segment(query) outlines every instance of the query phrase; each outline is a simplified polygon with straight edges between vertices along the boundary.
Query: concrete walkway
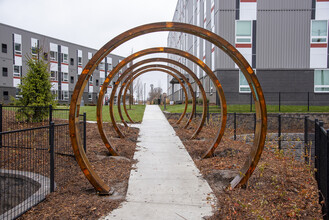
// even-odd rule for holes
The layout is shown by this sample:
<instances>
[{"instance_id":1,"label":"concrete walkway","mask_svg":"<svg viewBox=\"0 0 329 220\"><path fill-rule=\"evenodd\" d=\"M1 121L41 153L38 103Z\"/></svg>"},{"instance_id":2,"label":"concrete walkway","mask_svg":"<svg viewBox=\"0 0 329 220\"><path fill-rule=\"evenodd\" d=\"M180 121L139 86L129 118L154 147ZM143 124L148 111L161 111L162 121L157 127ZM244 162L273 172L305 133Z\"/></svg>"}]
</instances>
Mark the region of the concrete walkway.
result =
<instances>
[{"instance_id":1,"label":"concrete walkway","mask_svg":"<svg viewBox=\"0 0 329 220\"><path fill-rule=\"evenodd\" d=\"M142 220L153 219L151 220L170 219L202 219L203 216L212 216L212 206L216 201L211 189L208 184L202 177L182 143L158 106L154 105L147 105L145 111L142 123L140 127L139 140L137 151L133 157L139 161L136 165L136 169L131 171L126 200L119 208L115 210L103 219L126 219Z\"/></svg>"}]
</instances>

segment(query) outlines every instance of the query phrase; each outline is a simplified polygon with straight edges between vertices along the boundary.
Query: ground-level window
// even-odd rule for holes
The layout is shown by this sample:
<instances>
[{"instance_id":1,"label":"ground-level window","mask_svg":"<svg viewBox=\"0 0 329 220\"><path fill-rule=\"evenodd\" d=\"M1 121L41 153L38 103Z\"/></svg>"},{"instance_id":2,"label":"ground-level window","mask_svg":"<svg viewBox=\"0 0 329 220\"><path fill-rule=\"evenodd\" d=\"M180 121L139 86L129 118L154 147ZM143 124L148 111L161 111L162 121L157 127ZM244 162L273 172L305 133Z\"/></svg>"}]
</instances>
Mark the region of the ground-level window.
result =
<instances>
[{"instance_id":1,"label":"ground-level window","mask_svg":"<svg viewBox=\"0 0 329 220\"><path fill-rule=\"evenodd\" d=\"M51 90L51 92L55 100L58 100L58 91L56 90Z\"/></svg>"},{"instance_id":2,"label":"ground-level window","mask_svg":"<svg viewBox=\"0 0 329 220\"><path fill-rule=\"evenodd\" d=\"M91 102L92 100L92 93L89 93L88 96L88 98Z\"/></svg>"},{"instance_id":3,"label":"ground-level window","mask_svg":"<svg viewBox=\"0 0 329 220\"><path fill-rule=\"evenodd\" d=\"M244 75L240 69L239 71L239 92L242 93L250 93L251 91L248 83Z\"/></svg>"},{"instance_id":4,"label":"ground-level window","mask_svg":"<svg viewBox=\"0 0 329 220\"><path fill-rule=\"evenodd\" d=\"M3 91L3 99L5 100L9 100L9 95L8 91Z\"/></svg>"},{"instance_id":5,"label":"ground-level window","mask_svg":"<svg viewBox=\"0 0 329 220\"><path fill-rule=\"evenodd\" d=\"M62 91L62 100L68 100L69 94L69 92L67 91Z\"/></svg>"},{"instance_id":6,"label":"ground-level window","mask_svg":"<svg viewBox=\"0 0 329 220\"><path fill-rule=\"evenodd\" d=\"M318 70L314 70L314 92L329 92L329 69L316 69Z\"/></svg>"}]
</instances>

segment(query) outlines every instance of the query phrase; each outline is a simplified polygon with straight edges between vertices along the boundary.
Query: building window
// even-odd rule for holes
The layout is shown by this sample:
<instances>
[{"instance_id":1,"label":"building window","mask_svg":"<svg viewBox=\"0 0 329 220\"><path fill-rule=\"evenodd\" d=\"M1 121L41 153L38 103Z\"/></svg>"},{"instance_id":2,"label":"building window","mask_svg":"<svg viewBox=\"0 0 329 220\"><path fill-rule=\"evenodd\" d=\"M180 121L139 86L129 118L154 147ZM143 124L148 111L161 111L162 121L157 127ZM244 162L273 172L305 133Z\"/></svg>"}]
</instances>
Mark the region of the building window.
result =
<instances>
[{"instance_id":1,"label":"building window","mask_svg":"<svg viewBox=\"0 0 329 220\"><path fill-rule=\"evenodd\" d=\"M99 81L100 80L96 79L96 86L99 86Z\"/></svg>"},{"instance_id":2,"label":"building window","mask_svg":"<svg viewBox=\"0 0 329 220\"><path fill-rule=\"evenodd\" d=\"M326 43L327 41L327 30L328 26L327 24L327 20L312 20L311 27L311 43Z\"/></svg>"},{"instance_id":3,"label":"building window","mask_svg":"<svg viewBox=\"0 0 329 220\"><path fill-rule=\"evenodd\" d=\"M43 57L44 55L44 60L48 60L48 53L44 52Z\"/></svg>"},{"instance_id":4,"label":"building window","mask_svg":"<svg viewBox=\"0 0 329 220\"><path fill-rule=\"evenodd\" d=\"M239 92L242 93L249 93L251 92L248 82L245 77L241 70L239 70Z\"/></svg>"},{"instance_id":5,"label":"building window","mask_svg":"<svg viewBox=\"0 0 329 220\"><path fill-rule=\"evenodd\" d=\"M74 83L74 77L72 75L70 78L70 83Z\"/></svg>"},{"instance_id":6,"label":"building window","mask_svg":"<svg viewBox=\"0 0 329 220\"><path fill-rule=\"evenodd\" d=\"M14 46L14 50L15 54L21 55L22 53L21 48L21 44L19 43L15 43Z\"/></svg>"},{"instance_id":7,"label":"building window","mask_svg":"<svg viewBox=\"0 0 329 220\"><path fill-rule=\"evenodd\" d=\"M7 91L3 91L3 99L5 100L9 100L9 92Z\"/></svg>"},{"instance_id":8,"label":"building window","mask_svg":"<svg viewBox=\"0 0 329 220\"><path fill-rule=\"evenodd\" d=\"M93 81L93 79L92 74L89 79L89 83L92 83Z\"/></svg>"},{"instance_id":9,"label":"building window","mask_svg":"<svg viewBox=\"0 0 329 220\"><path fill-rule=\"evenodd\" d=\"M252 41L252 22L250 21L243 21L240 20L236 21L236 38L235 42L238 43L251 43Z\"/></svg>"},{"instance_id":10,"label":"building window","mask_svg":"<svg viewBox=\"0 0 329 220\"><path fill-rule=\"evenodd\" d=\"M62 53L61 55L62 63L68 64L68 54Z\"/></svg>"},{"instance_id":11,"label":"building window","mask_svg":"<svg viewBox=\"0 0 329 220\"><path fill-rule=\"evenodd\" d=\"M78 66L82 66L82 57L78 57Z\"/></svg>"},{"instance_id":12,"label":"building window","mask_svg":"<svg viewBox=\"0 0 329 220\"><path fill-rule=\"evenodd\" d=\"M105 63L103 62L102 61L99 65L99 70L105 70Z\"/></svg>"},{"instance_id":13,"label":"building window","mask_svg":"<svg viewBox=\"0 0 329 220\"><path fill-rule=\"evenodd\" d=\"M32 38L31 39L31 50L32 56L33 58L37 58L38 54L39 43L38 39Z\"/></svg>"},{"instance_id":14,"label":"building window","mask_svg":"<svg viewBox=\"0 0 329 220\"><path fill-rule=\"evenodd\" d=\"M68 100L69 95L68 91L62 91L62 100Z\"/></svg>"},{"instance_id":15,"label":"building window","mask_svg":"<svg viewBox=\"0 0 329 220\"><path fill-rule=\"evenodd\" d=\"M2 69L2 75L3 77L7 77L8 75L8 68L4 67Z\"/></svg>"},{"instance_id":16,"label":"building window","mask_svg":"<svg viewBox=\"0 0 329 220\"><path fill-rule=\"evenodd\" d=\"M70 65L74 65L74 58L70 58Z\"/></svg>"},{"instance_id":17,"label":"building window","mask_svg":"<svg viewBox=\"0 0 329 220\"><path fill-rule=\"evenodd\" d=\"M92 93L88 93L88 97L89 101L92 101Z\"/></svg>"},{"instance_id":18,"label":"building window","mask_svg":"<svg viewBox=\"0 0 329 220\"><path fill-rule=\"evenodd\" d=\"M57 74L59 72L55 71L51 71L51 75L50 79L51 77L51 81L57 81L57 77L58 79Z\"/></svg>"},{"instance_id":19,"label":"building window","mask_svg":"<svg viewBox=\"0 0 329 220\"><path fill-rule=\"evenodd\" d=\"M58 100L58 91L56 90L51 90L51 92L55 100Z\"/></svg>"},{"instance_id":20,"label":"building window","mask_svg":"<svg viewBox=\"0 0 329 220\"><path fill-rule=\"evenodd\" d=\"M20 66L14 65L13 69L14 69L13 75L15 76L13 77L17 76L15 77L20 77L21 75L21 73L20 68L21 70Z\"/></svg>"},{"instance_id":21,"label":"building window","mask_svg":"<svg viewBox=\"0 0 329 220\"><path fill-rule=\"evenodd\" d=\"M57 63L58 59L58 52L54 51L50 51L50 61L56 61Z\"/></svg>"},{"instance_id":22,"label":"building window","mask_svg":"<svg viewBox=\"0 0 329 220\"><path fill-rule=\"evenodd\" d=\"M324 69L326 70L314 70L314 92L329 92L329 69Z\"/></svg>"},{"instance_id":23,"label":"building window","mask_svg":"<svg viewBox=\"0 0 329 220\"><path fill-rule=\"evenodd\" d=\"M68 73L64 72L62 72L61 75L62 82L68 82Z\"/></svg>"},{"instance_id":24,"label":"building window","mask_svg":"<svg viewBox=\"0 0 329 220\"><path fill-rule=\"evenodd\" d=\"M2 53L7 53L7 44L2 44Z\"/></svg>"}]
</instances>

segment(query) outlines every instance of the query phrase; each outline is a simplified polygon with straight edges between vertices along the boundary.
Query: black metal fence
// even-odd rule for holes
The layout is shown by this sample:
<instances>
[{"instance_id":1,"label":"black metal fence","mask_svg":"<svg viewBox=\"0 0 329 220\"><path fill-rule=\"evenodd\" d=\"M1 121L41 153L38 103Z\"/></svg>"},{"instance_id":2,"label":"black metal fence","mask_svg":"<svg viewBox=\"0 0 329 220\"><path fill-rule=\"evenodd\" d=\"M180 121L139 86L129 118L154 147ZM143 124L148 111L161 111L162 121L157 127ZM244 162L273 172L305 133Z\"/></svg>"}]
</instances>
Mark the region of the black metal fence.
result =
<instances>
[{"instance_id":1,"label":"black metal fence","mask_svg":"<svg viewBox=\"0 0 329 220\"><path fill-rule=\"evenodd\" d=\"M318 184L319 192L319 201L322 205L322 212L324 215L324 219L329 219L328 214L329 216L329 184L328 180L329 176L329 130L325 130L323 126L323 122L316 120L315 123L315 167L317 171L316 174L316 179Z\"/></svg>"},{"instance_id":2,"label":"black metal fence","mask_svg":"<svg viewBox=\"0 0 329 220\"><path fill-rule=\"evenodd\" d=\"M68 161L74 160L74 156L69 138L68 109L58 109L51 106L43 107L30 107L4 106L0 105L0 201L0 219L14 219L44 199L47 194L54 191L56 187L55 183L64 183L66 175L71 175L68 171ZM85 133L86 123L86 114L80 116L81 136L85 144L86 141Z\"/></svg>"},{"instance_id":3,"label":"black metal fence","mask_svg":"<svg viewBox=\"0 0 329 220\"><path fill-rule=\"evenodd\" d=\"M329 105L329 93L299 92L264 92L264 96L266 101L267 107L269 112L284 112L291 111L292 107L295 111L304 112L310 111L311 112L321 112L328 111L328 108L325 107ZM225 92L225 96L228 108L231 112L237 111L242 112L251 112L255 111L254 103L252 93ZM207 98L211 104L221 105L216 91L210 92L206 92ZM184 96L181 90L176 91L174 97L175 104L184 103ZM201 92L194 92L198 100L202 102L202 97ZM173 101L172 95L169 95L168 98ZM189 99L191 99L191 95L189 95Z\"/></svg>"}]
</instances>

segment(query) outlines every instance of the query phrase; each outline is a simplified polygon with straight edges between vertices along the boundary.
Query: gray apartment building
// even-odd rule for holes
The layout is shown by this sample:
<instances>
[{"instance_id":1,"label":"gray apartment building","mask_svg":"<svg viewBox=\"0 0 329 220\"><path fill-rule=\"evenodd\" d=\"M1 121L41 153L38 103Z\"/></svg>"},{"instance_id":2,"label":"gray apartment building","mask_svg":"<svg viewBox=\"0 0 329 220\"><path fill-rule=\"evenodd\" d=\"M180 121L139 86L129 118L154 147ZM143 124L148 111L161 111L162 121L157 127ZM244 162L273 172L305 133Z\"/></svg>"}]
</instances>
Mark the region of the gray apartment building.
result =
<instances>
[{"instance_id":1,"label":"gray apartment building","mask_svg":"<svg viewBox=\"0 0 329 220\"><path fill-rule=\"evenodd\" d=\"M187 23L199 26L214 32L225 39L237 48L255 70L264 92L267 104L276 103L280 95L291 104L302 104L308 98L316 105L329 105L329 61L328 36L329 0L178 0L173 21ZM168 36L168 46L186 51L202 60L214 71L223 87L228 103L240 103L249 102L250 92L249 86L243 75L232 60L218 48L202 39L185 33L171 32ZM168 55L168 57L177 60L185 64L198 75L204 86L211 103L218 103L218 99L211 82L201 69L182 58L174 55ZM167 93L172 100L181 100L183 95L179 85L172 84L172 77L168 77L168 89Z\"/></svg>"},{"instance_id":2,"label":"gray apartment building","mask_svg":"<svg viewBox=\"0 0 329 220\"><path fill-rule=\"evenodd\" d=\"M0 40L1 46L0 59L0 103L10 103L10 97L16 97L19 93L18 85L21 83L22 76L26 74L27 70L26 61L27 55L36 56L36 48L42 48L44 55L48 61L51 75L52 91L56 96L59 103L68 104L78 78L86 64L97 50L58 39L46 36L0 23ZM97 96L102 85L107 75L123 58L117 55L109 54L98 66L90 78L83 95L83 100L85 104L97 103ZM104 99L108 99L112 88L112 84L107 89L107 94Z\"/></svg>"}]
</instances>

